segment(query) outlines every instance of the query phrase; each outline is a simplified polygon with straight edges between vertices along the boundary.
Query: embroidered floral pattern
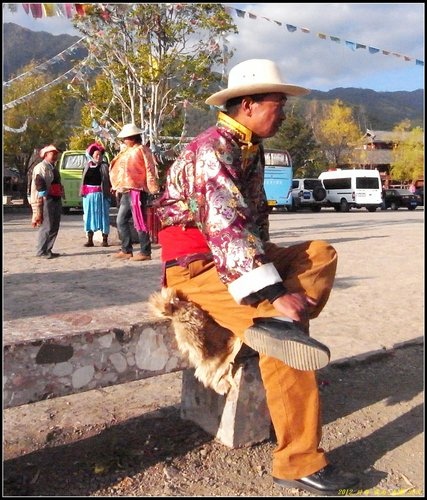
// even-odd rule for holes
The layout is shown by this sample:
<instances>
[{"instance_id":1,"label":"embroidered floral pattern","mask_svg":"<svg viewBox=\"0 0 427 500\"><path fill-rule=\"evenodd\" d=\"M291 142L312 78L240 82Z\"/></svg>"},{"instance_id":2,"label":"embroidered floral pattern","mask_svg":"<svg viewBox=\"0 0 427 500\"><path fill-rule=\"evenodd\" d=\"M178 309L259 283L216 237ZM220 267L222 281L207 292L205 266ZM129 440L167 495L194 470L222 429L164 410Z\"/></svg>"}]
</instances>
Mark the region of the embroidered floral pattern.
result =
<instances>
[{"instance_id":1,"label":"embroidered floral pattern","mask_svg":"<svg viewBox=\"0 0 427 500\"><path fill-rule=\"evenodd\" d=\"M264 173L263 147L243 140L241 132L232 128L232 121L229 117L227 123L220 122L207 130L190 143L170 168L167 176L166 189L158 204L158 213L163 227L178 225L185 227L198 227L204 235L211 249L221 279L227 284L267 262L263 248L263 242L269 239L268 226L268 212L263 185Z\"/></svg>"}]
</instances>

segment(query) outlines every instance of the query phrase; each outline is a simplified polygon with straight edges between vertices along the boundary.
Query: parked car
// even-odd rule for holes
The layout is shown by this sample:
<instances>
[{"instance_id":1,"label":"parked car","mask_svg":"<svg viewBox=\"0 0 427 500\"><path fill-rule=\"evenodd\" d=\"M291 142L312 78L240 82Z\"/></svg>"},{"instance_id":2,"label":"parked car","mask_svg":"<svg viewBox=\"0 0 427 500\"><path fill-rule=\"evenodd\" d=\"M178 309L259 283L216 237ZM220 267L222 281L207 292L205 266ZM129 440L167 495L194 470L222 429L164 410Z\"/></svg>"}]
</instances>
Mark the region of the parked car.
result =
<instances>
[{"instance_id":1,"label":"parked car","mask_svg":"<svg viewBox=\"0 0 427 500\"><path fill-rule=\"evenodd\" d=\"M301 179L292 179L292 206L291 210L295 211L301 208L309 207L314 212L319 212L321 208L326 206L326 191L321 180L316 178L301 178Z\"/></svg>"},{"instance_id":2,"label":"parked car","mask_svg":"<svg viewBox=\"0 0 427 500\"><path fill-rule=\"evenodd\" d=\"M409 210L415 210L417 206L421 203L421 198L417 195L412 193L407 189L384 189L384 205L385 209L389 208L392 210L396 210L400 208L406 208Z\"/></svg>"}]
</instances>

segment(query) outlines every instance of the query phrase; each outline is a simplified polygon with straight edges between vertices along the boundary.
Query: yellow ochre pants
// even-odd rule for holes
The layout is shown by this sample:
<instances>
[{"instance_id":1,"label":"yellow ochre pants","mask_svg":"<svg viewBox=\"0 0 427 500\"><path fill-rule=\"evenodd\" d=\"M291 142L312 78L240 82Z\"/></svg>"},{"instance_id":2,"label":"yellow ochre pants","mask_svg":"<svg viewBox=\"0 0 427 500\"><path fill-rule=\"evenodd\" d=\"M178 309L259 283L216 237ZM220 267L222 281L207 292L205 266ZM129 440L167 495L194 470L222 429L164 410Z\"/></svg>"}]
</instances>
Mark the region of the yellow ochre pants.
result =
<instances>
[{"instance_id":1,"label":"yellow ochre pants","mask_svg":"<svg viewBox=\"0 0 427 500\"><path fill-rule=\"evenodd\" d=\"M318 386L315 372L297 370L272 357L260 355L259 367L266 393L267 402L277 441L273 457L272 476L283 479L298 479L316 472L328 463L324 450L319 447L321 438L321 412ZM245 331L253 322L255 317L272 317L280 315L267 300L256 306L238 305L219 278L214 263L200 260L190 263L187 268L176 266L166 269L166 286L171 287L185 295L187 299L195 303L210 314L217 323L233 332L243 340ZM288 247L280 247L270 242L265 244L265 252L278 271L288 292L301 292L317 301L317 306L310 306L309 319L317 317L329 298L335 277L337 262L337 253L331 245L323 241L310 241Z\"/></svg>"}]
</instances>

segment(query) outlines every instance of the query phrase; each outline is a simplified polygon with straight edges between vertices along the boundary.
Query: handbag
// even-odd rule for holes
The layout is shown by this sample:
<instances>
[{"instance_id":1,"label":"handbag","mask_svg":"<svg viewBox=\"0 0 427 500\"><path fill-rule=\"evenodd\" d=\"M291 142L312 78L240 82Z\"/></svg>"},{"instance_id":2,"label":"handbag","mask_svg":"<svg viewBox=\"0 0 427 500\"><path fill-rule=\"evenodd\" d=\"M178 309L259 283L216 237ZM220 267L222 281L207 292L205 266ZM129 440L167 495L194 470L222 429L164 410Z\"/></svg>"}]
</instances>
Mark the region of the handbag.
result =
<instances>
[{"instance_id":1,"label":"handbag","mask_svg":"<svg viewBox=\"0 0 427 500\"><path fill-rule=\"evenodd\" d=\"M48 195L51 196L58 197L62 197L64 192L63 187L61 184L57 184L57 183L54 184L52 183L48 191Z\"/></svg>"}]
</instances>

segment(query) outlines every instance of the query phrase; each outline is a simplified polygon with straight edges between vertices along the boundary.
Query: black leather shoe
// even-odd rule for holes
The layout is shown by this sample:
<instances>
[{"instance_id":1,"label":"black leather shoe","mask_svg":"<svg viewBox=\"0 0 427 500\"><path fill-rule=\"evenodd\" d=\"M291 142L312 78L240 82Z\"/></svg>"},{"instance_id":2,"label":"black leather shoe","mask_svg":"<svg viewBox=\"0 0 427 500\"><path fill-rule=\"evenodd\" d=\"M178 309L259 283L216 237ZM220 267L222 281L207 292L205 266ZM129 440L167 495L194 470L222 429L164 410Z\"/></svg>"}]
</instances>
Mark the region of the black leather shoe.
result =
<instances>
[{"instance_id":1,"label":"black leather shoe","mask_svg":"<svg viewBox=\"0 0 427 500\"><path fill-rule=\"evenodd\" d=\"M46 255L47 260L48 259L51 259L59 257L60 255L59 253L55 253L51 251Z\"/></svg>"},{"instance_id":2,"label":"black leather shoe","mask_svg":"<svg viewBox=\"0 0 427 500\"><path fill-rule=\"evenodd\" d=\"M315 494L324 495L334 495L345 496L358 493L357 485L359 484L359 478L351 473L341 471L334 466L330 464L315 473L297 480L288 480L273 478L273 482L279 486L287 488L297 488L305 490Z\"/></svg>"},{"instance_id":3,"label":"black leather shoe","mask_svg":"<svg viewBox=\"0 0 427 500\"><path fill-rule=\"evenodd\" d=\"M330 359L330 351L326 346L311 337L301 329L293 321L285 321L274 318L254 318L254 324L245 331L245 343L258 352L278 359L282 361L286 364L296 369L307 371L316 370L322 368L328 364Z\"/></svg>"}]
</instances>

